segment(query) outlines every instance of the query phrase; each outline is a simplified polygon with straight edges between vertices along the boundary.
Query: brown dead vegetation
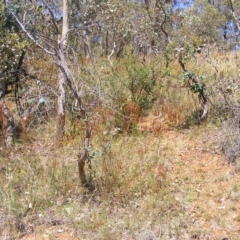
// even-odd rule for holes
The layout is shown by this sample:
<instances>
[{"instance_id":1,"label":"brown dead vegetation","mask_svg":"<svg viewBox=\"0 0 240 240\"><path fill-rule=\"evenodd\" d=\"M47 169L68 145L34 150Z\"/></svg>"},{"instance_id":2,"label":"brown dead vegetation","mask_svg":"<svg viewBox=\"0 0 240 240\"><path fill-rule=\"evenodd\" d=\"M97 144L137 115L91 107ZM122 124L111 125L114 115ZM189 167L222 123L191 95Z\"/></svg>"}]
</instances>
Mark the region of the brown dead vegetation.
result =
<instances>
[{"instance_id":1,"label":"brown dead vegetation","mask_svg":"<svg viewBox=\"0 0 240 240\"><path fill-rule=\"evenodd\" d=\"M151 115L146 117L141 117L139 120L138 127L140 131L144 131L151 132L157 134L165 132L169 130L169 126L166 122L164 118L165 117L159 116L155 116Z\"/></svg>"}]
</instances>

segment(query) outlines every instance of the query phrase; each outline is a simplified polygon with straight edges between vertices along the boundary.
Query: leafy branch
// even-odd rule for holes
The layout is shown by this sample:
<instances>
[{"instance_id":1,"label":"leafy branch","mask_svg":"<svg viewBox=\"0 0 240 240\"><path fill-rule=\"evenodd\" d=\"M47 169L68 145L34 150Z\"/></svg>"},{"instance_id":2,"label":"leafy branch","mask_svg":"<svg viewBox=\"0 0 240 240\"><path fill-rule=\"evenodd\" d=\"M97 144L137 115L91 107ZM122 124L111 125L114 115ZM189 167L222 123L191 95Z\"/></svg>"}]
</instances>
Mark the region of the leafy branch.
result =
<instances>
[{"instance_id":1,"label":"leafy branch","mask_svg":"<svg viewBox=\"0 0 240 240\"><path fill-rule=\"evenodd\" d=\"M188 81L188 85L190 89L193 93L197 93L198 95L199 100L202 104L203 113L202 114L199 120L201 121L206 118L208 111L208 101L206 95L206 86L204 82L200 82L199 80L193 72L187 70L183 61L185 53L184 49L182 48L176 48L177 52L178 59L178 63L179 63L183 71L184 71L183 78L184 81ZM206 79L202 76L201 75L200 80L204 81Z\"/></svg>"}]
</instances>

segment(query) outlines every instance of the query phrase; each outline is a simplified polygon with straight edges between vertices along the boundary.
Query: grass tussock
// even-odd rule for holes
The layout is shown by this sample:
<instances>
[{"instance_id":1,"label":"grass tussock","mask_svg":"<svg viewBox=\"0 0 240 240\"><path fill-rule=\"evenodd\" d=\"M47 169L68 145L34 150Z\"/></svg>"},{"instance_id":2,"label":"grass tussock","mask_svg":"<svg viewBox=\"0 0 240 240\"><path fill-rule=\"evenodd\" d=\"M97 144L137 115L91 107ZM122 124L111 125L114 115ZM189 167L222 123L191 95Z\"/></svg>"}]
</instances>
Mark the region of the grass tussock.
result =
<instances>
[{"instance_id":1,"label":"grass tussock","mask_svg":"<svg viewBox=\"0 0 240 240\"><path fill-rule=\"evenodd\" d=\"M66 138L62 144L61 148L56 150L51 144L46 144L53 135L46 126L36 130L33 141L28 146L22 146L22 144L16 144L14 150L1 157L1 215L5 217L0 222L1 232L18 238L22 234L31 233L37 225L71 224L72 220L75 225L79 223L72 219L78 218L78 212L93 205L95 209L99 205L108 205L111 210L117 206L122 208L149 195L165 196L168 183L167 171L168 170L160 153L156 152L147 145L142 134L137 137L129 136L123 138L112 136L110 132L108 135L103 135L102 140L97 137L92 139L92 148L90 152L91 158L91 169L86 166L87 175L90 183L94 186L93 190L89 192L80 187L80 182L78 178L76 157L79 150L79 143L83 141L80 137L72 139ZM94 229L104 224L108 214L106 211L103 216L97 216L95 212L93 218L89 224ZM89 228L84 216L80 222L84 221L83 227ZM42 134L46 135L45 139L41 138ZM96 223L95 218L100 218Z\"/></svg>"}]
</instances>

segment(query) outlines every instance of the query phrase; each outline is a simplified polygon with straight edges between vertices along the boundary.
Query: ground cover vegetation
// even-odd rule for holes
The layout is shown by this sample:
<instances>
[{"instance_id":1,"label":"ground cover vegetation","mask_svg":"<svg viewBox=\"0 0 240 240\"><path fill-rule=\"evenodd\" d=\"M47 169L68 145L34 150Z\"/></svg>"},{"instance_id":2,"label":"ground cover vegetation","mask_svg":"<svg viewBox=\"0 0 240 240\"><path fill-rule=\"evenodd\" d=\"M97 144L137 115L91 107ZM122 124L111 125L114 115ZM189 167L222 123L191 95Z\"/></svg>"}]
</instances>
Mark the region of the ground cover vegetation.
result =
<instances>
[{"instance_id":1,"label":"ground cover vegetation","mask_svg":"<svg viewBox=\"0 0 240 240\"><path fill-rule=\"evenodd\" d=\"M240 2L231 0L213 1L209 0L181 1L154 0L144 1L88 0L84 1L66 0L0 1L0 135L0 239L240 239L240 157L239 112L240 80L239 64Z\"/></svg>"}]
</instances>

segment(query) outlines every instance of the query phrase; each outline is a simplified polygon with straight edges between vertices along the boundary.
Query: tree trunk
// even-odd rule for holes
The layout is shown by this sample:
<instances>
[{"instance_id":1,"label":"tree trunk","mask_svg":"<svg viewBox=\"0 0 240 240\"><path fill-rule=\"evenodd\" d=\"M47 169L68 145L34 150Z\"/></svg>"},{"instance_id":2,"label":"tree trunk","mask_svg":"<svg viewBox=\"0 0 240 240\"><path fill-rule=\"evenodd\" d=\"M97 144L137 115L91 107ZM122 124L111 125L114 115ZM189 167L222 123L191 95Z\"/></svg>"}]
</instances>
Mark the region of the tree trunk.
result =
<instances>
[{"instance_id":1,"label":"tree trunk","mask_svg":"<svg viewBox=\"0 0 240 240\"><path fill-rule=\"evenodd\" d=\"M6 105L4 98L1 98L0 101L0 105L1 111L6 119L7 121L7 127L5 135L5 139L6 147L8 148L12 147L13 143L13 133L15 125L14 123L14 119L12 114Z\"/></svg>"},{"instance_id":2,"label":"tree trunk","mask_svg":"<svg viewBox=\"0 0 240 240\"><path fill-rule=\"evenodd\" d=\"M57 111L57 129L56 142L56 146L58 146L61 141L62 140L65 133L65 104L66 100L65 93L65 78L61 68L59 68L58 79L58 92ZM61 64L60 62L59 64Z\"/></svg>"},{"instance_id":3,"label":"tree trunk","mask_svg":"<svg viewBox=\"0 0 240 240\"><path fill-rule=\"evenodd\" d=\"M69 30L68 19L68 0L63 0L63 18L62 35L60 39L58 41L58 48L57 52L58 58L58 64L59 68L58 73L58 92L57 113L58 117L57 122L57 130L56 141L56 145L57 147L63 138L65 131L65 111L66 97L65 95L66 79L65 75L63 71L63 67L62 66L66 64L65 57L65 53L67 45L67 35Z\"/></svg>"},{"instance_id":4,"label":"tree trunk","mask_svg":"<svg viewBox=\"0 0 240 240\"><path fill-rule=\"evenodd\" d=\"M21 69L25 55L26 55L26 51L24 50L22 50L21 56L20 56L17 68L15 72L15 91L14 89L15 100L17 108L18 114L21 119L23 119L24 110L23 109L20 102L19 93L19 89L20 75Z\"/></svg>"},{"instance_id":5,"label":"tree trunk","mask_svg":"<svg viewBox=\"0 0 240 240\"><path fill-rule=\"evenodd\" d=\"M88 160L89 154L89 149L91 134L91 127L89 126L88 125L86 130L85 137L85 142L84 147L82 151L78 156L78 163L79 177L81 181L82 186L87 187L89 187L88 184L84 168L86 160Z\"/></svg>"},{"instance_id":6,"label":"tree trunk","mask_svg":"<svg viewBox=\"0 0 240 240\"><path fill-rule=\"evenodd\" d=\"M106 47L105 45L105 55L108 56L109 52L109 34L107 30L106 34L105 43Z\"/></svg>"},{"instance_id":7,"label":"tree trunk","mask_svg":"<svg viewBox=\"0 0 240 240\"><path fill-rule=\"evenodd\" d=\"M0 79L0 105L1 113L3 114L7 121L7 127L6 131L5 136L6 147L8 148L12 146L13 142L13 136L14 124L14 120L13 116L8 108L5 103L5 97L6 87L6 83L4 77ZM2 124L3 126L3 123Z\"/></svg>"},{"instance_id":8,"label":"tree trunk","mask_svg":"<svg viewBox=\"0 0 240 240\"><path fill-rule=\"evenodd\" d=\"M85 29L83 34L84 38L84 48L85 56L86 60L90 60L92 57L91 43L90 38L90 34L88 29L86 26L86 29Z\"/></svg>"}]
</instances>

